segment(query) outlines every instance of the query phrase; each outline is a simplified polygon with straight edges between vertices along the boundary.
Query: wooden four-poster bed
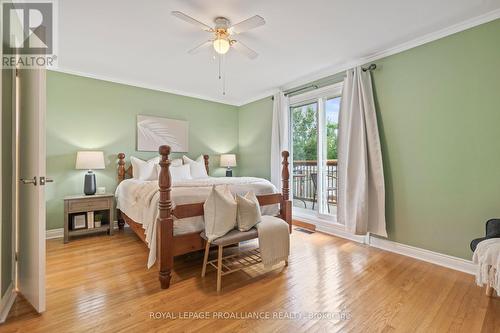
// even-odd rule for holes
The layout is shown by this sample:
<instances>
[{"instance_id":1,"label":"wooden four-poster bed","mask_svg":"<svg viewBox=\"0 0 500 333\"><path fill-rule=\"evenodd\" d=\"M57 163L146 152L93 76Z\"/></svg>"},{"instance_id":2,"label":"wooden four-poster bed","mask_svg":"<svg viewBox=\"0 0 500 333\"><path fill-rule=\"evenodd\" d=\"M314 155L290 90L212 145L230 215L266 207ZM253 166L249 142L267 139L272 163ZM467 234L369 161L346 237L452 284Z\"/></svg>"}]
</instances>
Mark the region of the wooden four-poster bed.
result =
<instances>
[{"instance_id":1,"label":"wooden four-poster bed","mask_svg":"<svg viewBox=\"0 0 500 333\"><path fill-rule=\"evenodd\" d=\"M174 218L182 219L204 215L203 202L173 206L171 196L172 184L169 155L171 151L170 147L166 145L159 146L160 162L160 170L158 178L159 194L157 229L156 262L159 267L159 279L162 290L170 287L171 273L173 267L174 257L180 255L205 249L205 240L201 238L200 232L192 232L174 236ZM290 232L292 223L292 204L289 198L289 174L288 151L282 151L282 192L262 195L256 195L261 206L274 205L279 204L279 216L288 223ZM135 221L118 209L118 224L121 229L126 222L140 239L146 243L146 237L142 224ZM133 176L133 170L131 165L126 169L125 153L118 153L118 183ZM208 155L204 155L204 163L208 175Z\"/></svg>"}]
</instances>

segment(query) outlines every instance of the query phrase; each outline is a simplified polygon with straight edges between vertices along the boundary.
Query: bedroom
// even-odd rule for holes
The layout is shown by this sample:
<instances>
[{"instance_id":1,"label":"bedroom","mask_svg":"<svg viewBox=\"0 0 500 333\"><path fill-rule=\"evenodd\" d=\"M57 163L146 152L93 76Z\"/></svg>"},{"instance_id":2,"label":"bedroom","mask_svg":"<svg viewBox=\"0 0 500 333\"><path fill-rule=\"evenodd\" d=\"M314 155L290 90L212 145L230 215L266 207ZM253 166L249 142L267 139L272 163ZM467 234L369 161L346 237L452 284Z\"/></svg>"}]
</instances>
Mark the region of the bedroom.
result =
<instances>
[{"instance_id":1,"label":"bedroom","mask_svg":"<svg viewBox=\"0 0 500 333\"><path fill-rule=\"evenodd\" d=\"M475 280L476 265L469 244L473 239L485 237L485 221L499 216L498 114L500 78L500 1L384 1L376 2L308 1L269 2L261 1L148 1L144 6L130 1L76 1L53 1L53 40L57 64L40 73L38 90L18 82L34 73L16 69L2 61L2 156L1 319L0 331L48 331L189 330L336 331L431 330L496 331L500 325L499 295L488 297ZM146 161L160 156L157 149L140 149L139 124L141 115L159 125L163 121L175 121L186 146L169 151L170 168L191 169L191 161L214 182L222 181L230 167L235 181L254 176L266 183L264 193L243 183L238 194L272 195L269 213L294 222L289 235L289 260L270 269L256 265L222 277L218 293L217 246L211 249L205 276L201 278L206 243L200 235L204 222L186 239L161 240L155 250L149 250L134 225L141 218L120 215L116 188L136 177L128 171L133 157ZM76 234L88 231L87 215L82 232L74 229L79 211L65 211L65 204L86 204L100 194L84 195L85 170L77 167L77 152L98 151L93 173L97 184L90 192L109 194L108 215L98 214L111 233ZM43 171L21 176L23 159L43 153L16 141L16 109L32 94L40 97L45 125L35 135L45 138L45 163L39 163ZM376 166L380 157L382 174L367 171L368 183L360 187L384 189L375 218L373 211L357 219L352 216L361 205L355 185L347 187L338 178L358 181L364 165ZM196 201L180 202L178 172L173 170L169 219L200 217L211 186L203 186ZM211 29L217 17L226 17L231 25L256 16L254 28L243 32L233 28L228 52L221 56L207 39L218 39ZM27 201L17 199L25 189L44 191L43 208L36 209L40 224L23 224ZM22 269L27 252L37 257L39 283L30 294L22 277L34 277ZM344 96L358 93L355 80L364 82L367 118L345 118L361 108ZM259 237L227 247L228 255L259 245ZM374 158L359 148L358 135L366 135L370 153L375 145L380 147ZM184 13L210 27L201 27L173 12ZM355 161L340 157L342 150L365 158ZM289 151L288 166L283 177L282 150ZM146 267L152 254L165 265ZM17 183L18 177L29 181L36 175L39 185ZM174 221L169 236L179 236ZM37 232L35 242L22 233ZM40 176L53 181L40 186ZM240 49L243 44L259 55ZM68 243L64 242L65 224L68 230ZM188 53L193 47L202 44L202 49ZM350 134L351 145L341 143ZM347 191L343 199L337 191ZM19 131L20 136L34 133Z\"/></svg>"}]
</instances>

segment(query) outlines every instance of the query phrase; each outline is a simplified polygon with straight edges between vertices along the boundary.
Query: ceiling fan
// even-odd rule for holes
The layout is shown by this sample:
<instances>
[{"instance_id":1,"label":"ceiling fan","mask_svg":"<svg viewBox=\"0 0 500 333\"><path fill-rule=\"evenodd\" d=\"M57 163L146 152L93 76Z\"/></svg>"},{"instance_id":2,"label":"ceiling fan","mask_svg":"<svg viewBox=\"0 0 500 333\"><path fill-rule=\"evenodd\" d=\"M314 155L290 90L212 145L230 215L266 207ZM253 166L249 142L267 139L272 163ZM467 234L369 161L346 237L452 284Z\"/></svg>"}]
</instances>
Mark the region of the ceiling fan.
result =
<instances>
[{"instance_id":1,"label":"ceiling fan","mask_svg":"<svg viewBox=\"0 0 500 333\"><path fill-rule=\"evenodd\" d=\"M191 54L196 54L201 50L206 48L212 46L218 54L223 55L227 53L232 48L251 59L255 59L258 55L256 52L237 39L236 35L240 34L265 24L265 20L261 16L256 15L236 24L231 25L230 20L224 17L218 17L214 19L214 28L179 11L172 11L172 15L184 21L194 25L213 35L210 39L195 47L187 52Z\"/></svg>"}]
</instances>

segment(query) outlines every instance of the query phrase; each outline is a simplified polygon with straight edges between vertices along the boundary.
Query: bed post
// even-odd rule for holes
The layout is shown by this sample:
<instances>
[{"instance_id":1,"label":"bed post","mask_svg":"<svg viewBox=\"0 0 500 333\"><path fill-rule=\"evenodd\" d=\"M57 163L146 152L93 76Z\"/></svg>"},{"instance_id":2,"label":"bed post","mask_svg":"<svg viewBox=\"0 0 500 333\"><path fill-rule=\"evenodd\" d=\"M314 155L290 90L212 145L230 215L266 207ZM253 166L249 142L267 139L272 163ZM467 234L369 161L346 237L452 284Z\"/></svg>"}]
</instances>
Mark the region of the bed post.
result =
<instances>
[{"instance_id":1,"label":"bed post","mask_svg":"<svg viewBox=\"0 0 500 333\"><path fill-rule=\"evenodd\" d=\"M125 163L125 154L123 153L119 153L118 156L119 161L118 162L118 183L119 183L124 180L126 176ZM119 229L123 229L125 224L125 222L121 216L121 212L118 208L116 211L117 220Z\"/></svg>"},{"instance_id":2,"label":"bed post","mask_svg":"<svg viewBox=\"0 0 500 333\"><path fill-rule=\"evenodd\" d=\"M283 162L282 160L282 193L283 199L281 205L281 218L286 221L289 225L289 230L291 234L292 231L292 216L291 212L292 208L292 204L289 198L289 167L288 169L289 164L288 162L289 152L285 150L282 153Z\"/></svg>"},{"instance_id":3,"label":"bed post","mask_svg":"<svg viewBox=\"0 0 500 333\"><path fill-rule=\"evenodd\" d=\"M205 167L207 172L207 176L209 173L209 155L203 155Z\"/></svg>"},{"instance_id":4,"label":"bed post","mask_svg":"<svg viewBox=\"0 0 500 333\"><path fill-rule=\"evenodd\" d=\"M170 287L171 272L173 265L173 220L171 215L172 205L170 194L171 190L171 178L169 169L170 165L169 156L171 149L169 145L163 145L159 147L159 154L161 155L159 181L159 190L160 194L159 205L159 217L157 222L158 226L157 226L159 254L159 264L160 268L159 273L159 278L162 290Z\"/></svg>"},{"instance_id":5,"label":"bed post","mask_svg":"<svg viewBox=\"0 0 500 333\"><path fill-rule=\"evenodd\" d=\"M123 153L119 153L118 156L119 161L118 162L118 183L119 183L125 179L126 170L125 169L125 154Z\"/></svg>"}]
</instances>

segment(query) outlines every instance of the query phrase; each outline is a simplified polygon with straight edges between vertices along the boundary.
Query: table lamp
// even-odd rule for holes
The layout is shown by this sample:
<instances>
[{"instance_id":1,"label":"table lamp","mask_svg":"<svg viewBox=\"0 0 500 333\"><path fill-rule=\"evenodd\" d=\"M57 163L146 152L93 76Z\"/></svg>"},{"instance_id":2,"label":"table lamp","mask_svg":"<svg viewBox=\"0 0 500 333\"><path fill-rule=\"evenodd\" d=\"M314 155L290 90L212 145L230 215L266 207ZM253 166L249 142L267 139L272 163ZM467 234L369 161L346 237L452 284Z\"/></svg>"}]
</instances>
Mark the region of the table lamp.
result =
<instances>
[{"instance_id":1,"label":"table lamp","mask_svg":"<svg viewBox=\"0 0 500 333\"><path fill-rule=\"evenodd\" d=\"M88 174L85 174L84 187L84 191L85 195L94 195L96 192L96 184L95 175L92 170L97 169L105 169L104 156L102 151L78 151L77 153L76 164L75 169L81 169L88 170Z\"/></svg>"},{"instance_id":2,"label":"table lamp","mask_svg":"<svg viewBox=\"0 0 500 333\"><path fill-rule=\"evenodd\" d=\"M233 167L237 166L236 162L236 158L235 154L222 154L220 157L220 166L222 167L226 167L226 177L232 177L232 171L231 167Z\"/></svg>"}]
</instances>

